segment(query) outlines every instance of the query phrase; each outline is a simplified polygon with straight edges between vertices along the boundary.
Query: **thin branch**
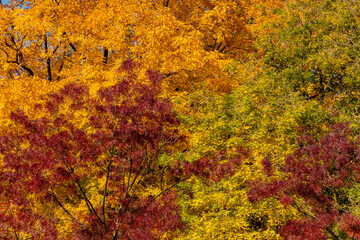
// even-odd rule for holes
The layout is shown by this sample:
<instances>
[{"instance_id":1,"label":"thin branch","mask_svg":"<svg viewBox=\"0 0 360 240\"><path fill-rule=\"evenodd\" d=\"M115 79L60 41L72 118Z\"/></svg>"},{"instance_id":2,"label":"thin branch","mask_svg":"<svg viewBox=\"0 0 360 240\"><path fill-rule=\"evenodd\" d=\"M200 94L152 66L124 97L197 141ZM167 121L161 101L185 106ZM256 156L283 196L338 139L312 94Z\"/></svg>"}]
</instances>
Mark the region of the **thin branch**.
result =
<instances>
[{"instance_id":1,"label":"thin branch","mask_svg":"<svg viewBox=\"0 0 360 240\"><path fill-rule=\"evenodd\" d=\"M59 68L57 76L57 81L61 80L60 79L60 73L62 70L64 65L64 61L62 61Z\"/></svg>"},{"instance_id":2,"label":"thin branch","mask_svg":"<svg viewBox=\"0 0 360 240\"><path fill-rule=\"evenodd\" d=\"M107 167L107 173L106 180L104 188L103 197L102 207L103 217L103 223L106 230L106 220L105 207L107 191L108 182L109 180L110 170L112 162L111 159Z\"/></svg>"},{"instance_id":3,"label":"thin branch","mask_svg":"<svg viewBox=\"0 0 360 240\"><path fill-rule=\"evenodd\" d=\"M307 212L302 211L298 208L299 211L306 214L307 215L309 215L314 218L317 219L317 217L309 210L311 209L309 209L300 201L297 202L302 206L300 207L303 207ZM297 206L296 202L294 200L295 205Z\"/></svg>"},{"instance_id":4,"label":"thin branch","mask_svg":"<svg viewBox=\"0 0 360 240\"><path fill-rule=\"evenodd\" d=\"M46 61L47 63L48 80L51 82L52 82L52 78L51 65L51 60L49 56L47 56L48 54L48 45L47 36L45 33L44 38L44 42L45 54L47 57Z\"/></svg>"},{"instance_id":5,"label":"thin branch","mask_svg":"<svg viewBox=\"0 0 360 240\"><path fill-rule=\"evenodd\" d=\"M168 191L173 188L181 182L182 182L188 179L189 178L183 178L185 179L181 179L177 182L173 184L172 185L161 192L152 199L152 201L145 206L145 209L159 197Z\"/></svg>"},{"instance_id":6,"label":"thin branch","mask_svg":"<svg viewBox=\"0 0 360 240\"><path fill-rule=\"evenodd\" d=\"M80 190L88 207L91 213L92 212L103 225L104 223L100 217L98 215L92 204L88 198L87 197L85 192L82 187L78 181L76 181L76 183Z\"/></svg>"},{"instance_id":7,"label":"thin branch","mask_svg":"<svg viewBox=\"0 0 360 240\"><path fill-rule=\"evenodd\" d=\"M70 216L71 218L72 219L79 224L85 228L86 226L74 217L64 206L59 200L53 191L52 186L51 188L51 192L48 192L52 195L50 196L53 196L57 203L63 210L66 214Z\"/></svg>"},{"instance_id":8,"label":"thin branch","mask_svg":"<svg viewBox=\"0 0 360 240\"><path fill-rule=\"evenodd\" d=\"M24 65L26 64L21 63L23 64L19 64L21 68L25 70L30 76L34 76L34 72L29 68L26 66Z\"/></svg>"},{"instance_id":9,"label":"thin branch","mask_svg":"<svg viewBox=\"0 0 360 240\"><path fill-rule=\"evenodd\" d=\"M52 54L55 54L59 48L61 46L56 46L55 49L54 49Z\"/></svg>"},{"instance_id":10,"label":"thin branch","mask_svg":"<svg viewBox=\"0 0 360 240\"><path fill-rule=\"evenodd\" d=\"M72 50L76 52L77 50L75 46L71 43L67 37L67 35L65 31L63 34L63 37L67 39L69 42L69 44L72 49Z\"/></svg>"},{"instance_id":11,"label":"thin branch","mask_svg":"<svg viewBox=\"0 0 360 240\"><path fill-rule=\"evenodd\" d=\"M117 221L117 227L113 235L113 240L116 240L118 237L118 233L120 228L120 224L118 220ZM123 211L121 207L119 213L120 215L121 211L124 213L126 212L130 204L131 200L131 198L129 198L129 200L126 205L124 209L123 208ZM122 233L125 234L125 233L126 232Z\"/></svg>"},{"instance_id":12,"label":"thin branch","mask_svg":"<svg viewBox=\"0 0 360 240\"><path fill-rule=\"evenodd\" d=\"M129 188L129 189L128 193L130 193L130 192L133 187L136 180L140 174L140 173L143 168L143 164L144 166L145 161L147 158L147 156L145 156L144 159L143 159L141 164L131 184Z\"/></svg>"},{"instance_id":13,"label":"thin branch","mask_svg":"<svg viewBox=\"0 0 360 240\"><path fill-rule=\"evenodd\" d=\"M70 42L69 43L70 47L74 50L72 51L77 51L76 47Z\"/></svg>"},{"instance_id":14,"label":"thin branch","mask_svg":"<svg viewBox=\"0 0 360 240\"><path fill-rule=\"evenodd\" d=\"M130 161L130 166L128 178L127 182L126 186L127 184L126 189L126 195L130 194L129 193L129 190L130 182L132 171L133 163L131 158Z\"/></svg>"},{"instance_id":15,"label":"thin branch","mask_svg":"<svg viewBox=\"0 0 360 240\"><path fill-rule=\"evenodd\" d=\"M4 52L5 53L7 57L7 62L9 58L9 55L5 50L1 48L0 50Z\"/></svg>"},{"instance_id":16,"label":"thin branch","mask_svg":"<svg viewBox=\"0 0 360 240\"><path fill-rule=\"evenodd\" d=\"M95 215L99 220L102 224L104 224L100 217L98 215L90 201L87 197L86 194L81 185L78 180L77 182L76 180L76 184L81 192L90 213L96 214ZM67 162L63 156L63 161L70 172L74 175L76 175L73 167L68 163Z\"/></svg>"}]
</instances>

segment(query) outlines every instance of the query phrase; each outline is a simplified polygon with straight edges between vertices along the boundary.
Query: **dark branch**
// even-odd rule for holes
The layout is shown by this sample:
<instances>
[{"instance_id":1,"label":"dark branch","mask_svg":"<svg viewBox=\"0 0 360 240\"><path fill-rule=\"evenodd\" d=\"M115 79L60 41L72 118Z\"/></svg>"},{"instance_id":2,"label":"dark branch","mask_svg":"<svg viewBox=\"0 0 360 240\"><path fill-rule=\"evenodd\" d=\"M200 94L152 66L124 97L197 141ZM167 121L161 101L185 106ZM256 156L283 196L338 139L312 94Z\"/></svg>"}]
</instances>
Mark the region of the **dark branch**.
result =
<instances>
[{"instance_id":1,"label":"dark branch","mask_svg":"<svg viewBox=\"0 0 360 240\"><path fill-rule=\"evenodd\" d=\"M74 50L72 51L77 51L76 47L70 42L69 43L70 47Z\"/></svg>"},{"instance_id":2,"label":"dark branch","mask_svg":"<svg viewBox=\"0 0 360 240\"><path fill-rule=\"evenodd\" d=\"M51 83L52 79L51 64L51 60L49 56L48 55L46 60L47 64L47 69L48 75L48 79ZM44 43L45 53L47 56L48 52L48 45L47 36L45 33L44 38Z\"/></svg>"},{"instance_id":3,"label":"dark branch","mask_svg":"<svg viewBox=\"0 0 360 240\"><path fill-rule=\"evenodd\" d=\"M19 64L23 70L24 69L30 76L34 76L34 72L29 68L27 67L23 64Z\"/></svg>"},{"instance_id":4,"label":"dark branch","mask_svg":"<svg viewBox=\"0 0 360 240\"><path fill-rule=\"evenodd\" d=\"M49 192L52 197L54 198L58 205L62 208L65 213L71 217L71 219L72 219L76 222L80 224L81 226L86 227L74 217L64 206L59 200L53 191L52 191L50 192Z\"/></svg>"},{"instance_id":5,"label":"dark branch","mask_svg":"<svg viewBox=\"0 0 360 240\"><path fill-rule=\"evenodd\" d=\"M107 173L105 185L103 195L102 211L103 213L103 223L106 230L106 220L105 207L107 191L108 184L110 173L111 166L112 162L110 161L107 167Z\"/></svg>"},{"instance_id":6,"label":"dark branch","mask_svg":"<svg viewBox=\"0 0 360 240\"><path fill-rule=\"evenodd\" d=\"M107 48L104 48L104 53L103 54L104 58L103 63L106 64L107 64L108 60L108 58L109 52Z\"/></svg>"},{"instance_id":7,"label":"dark branch","mask_svg":"<svg viewBox=\"0 0 360 240\"><path fill-rule=\"evenodd\" d=\"M77 51L76 47L69 41L69 45L72 49L73 51ZM67 39L68 40L66 32L64 32L63 35L63 37Z\"/></svg>"},{"instance_id":8,"label":"dark branch","mask_svg":"<svg viewBox=\"0 0 360 240\"><path fill-rule=\"evenodd\" d=\"M90 201L86 195L86 194L80 183L77 181L76 183L79 189L82 194L85 201L88 207L90 212L92 212L101 223L104 224L104 223L97 213L95 209Z\"/></svg>"}]
</instances>

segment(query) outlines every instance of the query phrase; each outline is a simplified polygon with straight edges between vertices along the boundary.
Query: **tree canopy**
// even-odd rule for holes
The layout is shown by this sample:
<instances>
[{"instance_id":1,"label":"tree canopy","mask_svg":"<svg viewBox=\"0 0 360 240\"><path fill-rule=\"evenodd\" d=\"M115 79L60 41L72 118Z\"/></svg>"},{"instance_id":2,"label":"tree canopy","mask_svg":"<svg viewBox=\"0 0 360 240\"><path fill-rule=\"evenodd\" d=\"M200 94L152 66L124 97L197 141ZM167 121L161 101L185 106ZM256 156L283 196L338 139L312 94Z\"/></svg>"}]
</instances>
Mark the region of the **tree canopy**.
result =
<instances>
[{"instance_id":1,"label":"tree canopy","mask_svg":"<svg viewBox=\"0 0 360 240\"><path fill-rule=\"evenodd\" d=\"M8 0L0 3L0 238L7 239L315 239L360 239L359 130L359 3L355 1L329 0L164 0L160 1L116 0Z\"/></svg>"}]
</instances>

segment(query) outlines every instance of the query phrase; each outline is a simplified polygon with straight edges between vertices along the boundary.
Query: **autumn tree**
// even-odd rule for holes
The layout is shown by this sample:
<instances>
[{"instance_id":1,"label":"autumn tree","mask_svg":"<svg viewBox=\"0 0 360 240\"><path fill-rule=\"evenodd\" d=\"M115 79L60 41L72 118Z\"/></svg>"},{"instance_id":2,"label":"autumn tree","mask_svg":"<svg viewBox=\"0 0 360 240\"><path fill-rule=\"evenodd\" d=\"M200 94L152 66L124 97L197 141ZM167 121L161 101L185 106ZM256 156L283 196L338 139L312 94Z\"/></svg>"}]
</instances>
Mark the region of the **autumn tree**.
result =
<instances>
[{"instance_id":1,"label":"autumn tree","mask_svg":"<svg viewBox=\"0 0 360 240\"><path fill-rule=\"evenodd\" d=\"M328 130L328 126L340 120L317 101L309 101L300 94L292 92L286 82L273 77L268 73L263 72L254 79L249 79L240 86L233 89L231 94L220 95L204 90L195 92L187 97L175 100L185 105L181 110L179 116L182 123L180 130L189 136L189 148L178 156L190 161L201 156L210 156L217 155L219 150L235 156L239 146L247 150L248 154L234 175L213 184L206 184L198 179L194 179L190 182L185 182L180 185L180 197L183 208L182 215L190 222L188 232L180 239L202 239L206 238L231 239L241 238L250 239L281 239L277 229L287 221L297 215L296 211L286 208L274 199L269 198L257 204L253 204L247 199L248 182L260 179L264 180L269 177L263 172L262 160L267 157L271 158L275 177L282 178L277 168L282 165L286 156L294 151L297 147L296 139L302 132L304 126L308 127L309 134L316 136L321 135Z\"/></svg>"},{"instance_id":2,"label":"autumn tree","mask_svg":"<svg viewBox=\"0 0 360 240\"><path fill-rule=\"evenodd\" d=\"M1 136L0 150L2 155L1 168L1 208L0 233L2 238L22 239L24 236L39 239L153 239L161 236L167 232L183 228L179 215L179 208L176 202L176 194L172 189L179 180L172 177L167 164L159 161L159 155L164 153L182 139L175 128L179 123L171 109L171 105L167 100L157 100L161 85L161 75L153 71L146 72L151 85L136 83L135 76L132 72L135 62L127 61L122 66L129 74L116 84L99 90L96 97L90 97L88 86L75 83L67 85L59 92L52 94L46 104L36 106L41 111L49 112L51 117L34 119L30 118L20 110L13 112L10 117L18 126L18 132ZM78 123L77 118L87 121L82 125Z\"/></svg>"},{"instance_id":3,"label":"autumn tree","mask_svg":"<svg viewBox=\"0 0 360 240\"><path fill-rule=\"evenodd\" d=\"M2 66L1 77L8 79L23 77L38 77L52 81L70 78L75 79L84 77L88 80L93 80L100 76L104 79L111 79L114 70L128 57L145 64L145 68L157 69L164 73L167 78L166 84L170 90L189 90L195 87L194 80L220 91L231 85L220 69L229 60L240 57L251 49L252 36L247 27L248 21L254 14L250 10L256 9L256 4L262 1L231 1L227 0L209 1L120 1L111 0L91 1L70 1L66 0L56 1L51 0L39 1L35 0L27 1L14 0L1 6L0 28L3 33L0 40L0 61Z\"/></svg>"},{"instance_id":4,"label":"autumn tree","mask_svg":"<svg viewBox=\"0 0 360 240\"><path fill-rule=\"evenodd\" d=\"M279 18L272 23L262 27L264 35L259 31L258 47L263 50L265 55L263 67L265 71L277 73L279 78L285 79L293 91L299 92L309 100L316 100L329 105L345 106L348 110L353 111L352 107L356 106L358 97L359 79L358 81L359 70L358 66L359 36L360 32L358 18L359 3L355 1L306 1L289 1L284 9L278 9Z\"/></svg>"},{"instance_id":5,"label":"autumn tree","mask_svg":"<svg viewBox=\"0 0 360 240\"><path fill-rule=\"evenodd\" d=\"M55 1L51 0L39 1L35 0L27 1L14 0L1 7L1 29L5 34L1 36L1 51L2 75L8 79L16 78L19 74L23 77L28 76L37 76L51 81L70 78L75 79L83 77L87 80L111 79L114 70L127 58L132 58L146 65L146 69L155 69L164 73L167 80L164 84L168 91L193 91L204 85L213 90L222 92L229 91L236 81L222 71L223 66L235 59L244 59L244 53L255 51L252 45L253 38L252 27L261 25L267 19L271 19L272 13L271 9L281 5L281 0L266 1L262 0L233 1L227 0L207 1L191 1L187 0L177 1L120 1L111 0L91 1Z\"/></svg>"},{"instance_id":6,"label":"autumn tree","mask_svg":"<svg viewBox=\"0 0 360 240\"><path fill-rule=\"evenodd\" d=\"M282 236L286 239L360 239L359 218L357 207L359 199L357 193L359 181L358 177L360 169L359 162L359 142L351 137L353 133L347 124L338 124L333 126L331 131L317 140L311 136L304 134L298 138L298 149L286 158L281 170L284 175L280 180L272 178L274 168L271 163L271 159L266 158L262 161L263 169L269 178L263 182L252 182L252 188L248 193L249 201L256 202L268 198L276 198L286 207L295 209L301 214L299 218L290 219L279 230Z\"/></svg>"}]
</instances>

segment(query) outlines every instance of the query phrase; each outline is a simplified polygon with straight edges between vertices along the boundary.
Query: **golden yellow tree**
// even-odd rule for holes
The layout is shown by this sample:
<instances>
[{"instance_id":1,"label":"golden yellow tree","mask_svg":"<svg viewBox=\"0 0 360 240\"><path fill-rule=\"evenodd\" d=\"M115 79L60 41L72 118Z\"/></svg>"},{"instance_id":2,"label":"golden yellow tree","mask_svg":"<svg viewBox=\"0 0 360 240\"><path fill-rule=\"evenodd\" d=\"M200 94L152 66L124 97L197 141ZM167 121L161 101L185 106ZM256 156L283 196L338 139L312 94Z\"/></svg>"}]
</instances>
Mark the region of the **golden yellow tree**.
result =
<instances>
[{"instance_id":1,"label":"golden yellow tree","mask_svg":"<svg viewBox=\"0 0 360 240\"><path fill-rule=\"evenodd\" d=\"M143 64L148 68L158 69L168 77L167 84L172 90L184 90L196 88L198 83L205 84L215 89L229 90L230 84L221 69L228 60L241 57L245 53L251 50L251 35L248 25L253 23L255 17L260 20L262 16L253 11L263 1L237 1L223 0L211 1L207 0L199 1L140 1L128 0L119 2L114 0L88 1L49 0L39 1L35 0L25 1L15 0L1 7L0 29L2 33L0 40L1 53L0 58L2 76L7 79L13 79L19 76L35 76L52 81L68 78L76 79L84 78L88 80L96 78L107 79L113 77L113 73L124 59L131 58Z\"/></svg>"}]
</instances>

